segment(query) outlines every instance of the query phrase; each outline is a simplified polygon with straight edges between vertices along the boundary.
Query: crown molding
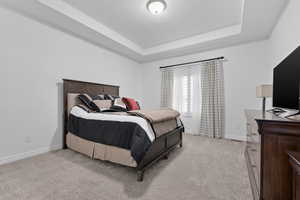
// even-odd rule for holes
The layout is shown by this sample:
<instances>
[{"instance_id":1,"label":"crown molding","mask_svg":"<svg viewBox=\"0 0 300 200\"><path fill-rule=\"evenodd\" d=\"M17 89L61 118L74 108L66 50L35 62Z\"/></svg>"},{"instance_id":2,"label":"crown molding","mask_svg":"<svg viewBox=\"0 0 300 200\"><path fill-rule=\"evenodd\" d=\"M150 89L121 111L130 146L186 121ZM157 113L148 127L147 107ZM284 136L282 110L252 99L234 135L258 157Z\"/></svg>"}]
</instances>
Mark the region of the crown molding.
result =
<instances>
[{"instance_id":1,"label":"crown molding","mask_svg":"<svg viewBox=\"0 0 300 200\"><path fill-rule=\"evenodd\" d=\"M86 27L127 48L142 57L160 53L183 48L188 47L193 45L202 44L216 40L225 38L241 34L242 30L245 2L245 0L243 0L241 14L240 24L230 26L215 30L207 33L201 34L186 38L177 40L159 45L149 48L143 48L122 35L106 26L100 22L91 17L84 13L80 10L61 0L36 0L41 4L61 14Z\"/></svg>"}]
</instances>

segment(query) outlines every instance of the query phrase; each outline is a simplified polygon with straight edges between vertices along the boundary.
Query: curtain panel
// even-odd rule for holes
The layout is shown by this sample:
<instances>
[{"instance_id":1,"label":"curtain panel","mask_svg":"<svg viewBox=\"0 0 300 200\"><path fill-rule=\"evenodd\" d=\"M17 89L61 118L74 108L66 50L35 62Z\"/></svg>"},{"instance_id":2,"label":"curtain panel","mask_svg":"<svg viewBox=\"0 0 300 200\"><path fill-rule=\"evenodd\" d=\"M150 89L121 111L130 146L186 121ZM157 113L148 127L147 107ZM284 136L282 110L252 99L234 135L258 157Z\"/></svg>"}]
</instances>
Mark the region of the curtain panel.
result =
<instances>
[{"instance_id":1,"label":"curtain panel","mask_svg":"<svg viewBox=\"0 0 300 200\"><path fill-rule=\"evenodd\" d=\"M174 81L174 71L171 69L162 70L161 85L161 107L167 107L172 108L173 106L173 99Z\"/></svg>"},{"instance_id":2,"label":"curtain panel","mask_svg":"<svg viewBox=\"0 0 300 200\"><path fill-rule=\"evenodd\" d=\"M200 132L204 135L215 138L220 138L224 137L225 122L224 88L224 84L223 63L220 61L213 61L204 63L201 69L201 80L202 102L202 107L200 127Z\"/></svg>"}]
</instances>

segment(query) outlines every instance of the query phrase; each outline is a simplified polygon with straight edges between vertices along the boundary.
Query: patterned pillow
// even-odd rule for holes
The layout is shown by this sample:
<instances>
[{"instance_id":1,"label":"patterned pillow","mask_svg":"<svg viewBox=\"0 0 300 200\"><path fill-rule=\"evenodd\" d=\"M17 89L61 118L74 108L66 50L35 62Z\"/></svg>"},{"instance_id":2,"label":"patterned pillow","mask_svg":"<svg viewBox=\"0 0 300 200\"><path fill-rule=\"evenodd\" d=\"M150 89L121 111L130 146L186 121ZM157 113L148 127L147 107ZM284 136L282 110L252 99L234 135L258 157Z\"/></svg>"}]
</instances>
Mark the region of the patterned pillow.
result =
<instances>
[{"instance_id":1,"label":"patterned pillow","mask_svg":"<svg viewBox=\"0 0 300 200\"><path fill-rule=\"evenodd\" d=\"M122 98L117 98L115 99L114 99L111 109L114 110L121 112L126 112L128 111L127 108L126 104L122 101Z\"/></svg>"},{"instance_id":2,"label":"patterned pillow","mask_svg":"<svg viewBox=\"0 0 300 200\"><path fill-rule=\"evenodd\" d=\"M93 101L98 107L101 111L111 108L112 105L112 101L110 100L93 100Z\"/></svg>"},{"instance_id":3,"label":"patterned pillow","mask_svg":"<svg viewBox=\"0 0 300 200\"><path fill-rule=\"evenodd\" d=\"M92 98L87 94L82 94L78 95L79 100L86 106L90 109L95 112L99 112L101 111L98 106L94 103Z\"/></svg>"}]
</instances>

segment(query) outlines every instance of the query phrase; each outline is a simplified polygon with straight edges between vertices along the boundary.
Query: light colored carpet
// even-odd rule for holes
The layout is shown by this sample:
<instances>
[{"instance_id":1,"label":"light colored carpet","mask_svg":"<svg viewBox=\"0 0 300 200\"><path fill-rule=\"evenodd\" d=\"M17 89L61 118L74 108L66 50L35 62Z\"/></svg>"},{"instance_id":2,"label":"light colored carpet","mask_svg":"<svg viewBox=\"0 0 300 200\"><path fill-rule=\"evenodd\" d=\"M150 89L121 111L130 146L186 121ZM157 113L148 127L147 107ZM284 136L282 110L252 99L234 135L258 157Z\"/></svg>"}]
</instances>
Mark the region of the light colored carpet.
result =
<instances>
[{"instance_id":1,"label":"light colored carpet","mask_svg":"<svg viewBox=\"0 0 300 200\"><path fill-rule=\"evenodd\" d=\"M243 152L245 147L243 143L224 140L215 140L203 137L191 136L184 136L184 148L175 150L171 155L168 160L162 160L146 172L144 182L136 182L136 175L133 169L105 162L92 160L82 155L69 150L62 150L45 154L2 166L0 166L0 200L121 200L134 199L153 200L157 199L162 200L248 200L252 198Z\"/></svg>"}]
</instances>

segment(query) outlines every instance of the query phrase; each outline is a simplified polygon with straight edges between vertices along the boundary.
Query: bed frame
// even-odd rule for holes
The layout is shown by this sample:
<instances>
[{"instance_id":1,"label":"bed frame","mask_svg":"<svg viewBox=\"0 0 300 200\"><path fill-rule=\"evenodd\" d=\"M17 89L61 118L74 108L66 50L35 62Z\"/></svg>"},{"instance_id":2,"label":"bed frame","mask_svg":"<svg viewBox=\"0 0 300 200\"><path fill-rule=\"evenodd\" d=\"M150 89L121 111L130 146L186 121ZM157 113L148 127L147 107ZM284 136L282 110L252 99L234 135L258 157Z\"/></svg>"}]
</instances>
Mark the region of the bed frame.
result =
<instances>
[{"instance_id":1,"label":"bed frame","mask_svg":"<svg viewBox=\"0 0 300 200\"><path fill-rule=\"evenodd\" d=\"M163 158L167 159L170 152L178 146L182 147L182 134L184 131L184 127L182 126L157 138L152 144L142 160L136 168L137 172L137 181L143 181L144 174L145 170ZM63 145L64 150L67 148L66 141L66 136L68 132L67 130L68 116L68 106L67 97L68 93L85 93L93 96L100 94L109 94L115 96L119 96L119 86L108 85L89 82L80 81L67 79L63 79L63 96L64 122Z\"/></svg>"}]
</instances>

